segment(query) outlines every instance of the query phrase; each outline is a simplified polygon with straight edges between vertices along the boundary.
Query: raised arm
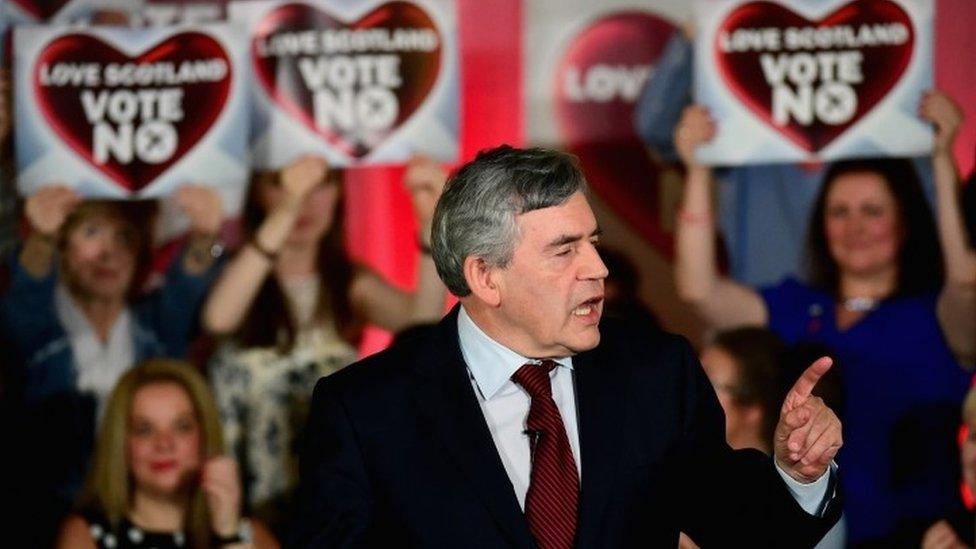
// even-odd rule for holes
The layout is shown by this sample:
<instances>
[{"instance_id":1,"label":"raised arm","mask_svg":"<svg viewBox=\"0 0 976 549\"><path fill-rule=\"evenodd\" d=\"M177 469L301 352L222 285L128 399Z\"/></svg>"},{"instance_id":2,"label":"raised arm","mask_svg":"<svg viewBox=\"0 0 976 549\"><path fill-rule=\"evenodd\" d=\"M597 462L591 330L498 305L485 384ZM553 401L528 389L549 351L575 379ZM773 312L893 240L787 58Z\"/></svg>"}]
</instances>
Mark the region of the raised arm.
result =
<instances>
[{"instance_id":1,"label":"raised arm","mask_svg":"<svg viewBox=\"0 0 976 549\"><path fill-rule=\"evenodd\" d=\"M201 275L213 266L216 258L211 252L220 231L224 217L223 205L219 194L207 187L194 185L188 185L177 190L175 196L178 205L190 220L189 239L183 261L182 266L186 273L192 275Z\"/></svg>"},{"instance_id":2,"label":"raised arm","mask_svg":"<svg viewBox=\"0 0 976 549\"><path fill-rule=\"evenodd\" d=\"M419 230L418 241L421 251L417 267L417 286L413 292L406 292L392 286L372 271L362 271L356 276L351 289L352 302L368 321L384 328L395 332L414 324L438 321L444 312L446 290L437 273L430 251L430 232L433 213L447 178L447 173L437 162L427 157L417 156L410 160L403 180L410 192Z\"/></svg>"},{"instance_id":3,"label":"raised arm","mask_svg":"<svg viewBox=\"0 0 976 549\"><path fill-rule=\"evenodd\" d=\"M968 240L959 205L959 177L952 150L955 139L962 121L962 111L944 92L932 91L926 94L920 107L920 115L934 125L936 134L932 157L936 194L937 226L941 245L944 253L945 279L937 309L939 321L949 346L960 360L969 364L976 362L976 253Z\"/></svg>"},{"instance_id":4,"label":"raised arm","mask_svg":"<svg viewBox=\"0 0 976 549\"><path fill-rule=\"evenodd\" d=\"M695 157L695 149L715 136L715 124L704 107L693 105L686 109L675 133L675 146L687 169L682 205L677 217L675 275L677 289L680 297L695 309L713 328L724 328L747 324L762 325L767 324L767 312L764 302L755 290L734 282L719 273L716 261L715 238L716 234L714 216L712 210L712 173L710 168L699 163Z\"/></svg>"},{"instance_id":5,"label":"raised arm","mask_svg":"<svg viewBox=\"0 0 976 549\"><path fill-rule=\"evenodd\" d=\"M197 325L197 315L210 287L216 277L220 266L212 251L223 220L223 207L220 196L210 188L199 186L187 186L179 188L174 196L176 202L189 220L189 237L179 260L172 263L165 273L165 284L135 304L135 310L143 322L152 327L166 348L168 355L176 357L185 356Z\"/></svg>"},{"instance_id":6,"label":"raised arm","mask_svg":"<svg viewBox=\"0 0 976 549\"><path fill-rule=\"evenodd\" d=\"M284 169L281 174L282 198L267 215L252 237L228 264L212 289L203 310L202 319L205 329L214 334L229 334L237 329L250 308L262 284L274 266L274 258L283 246L300 214L302 203L312 189L324 180L329 167L323 158L307 156L298 160Z\"/></svg>"},{"instance_id":7,"label":"raised arm","mask_svg":"<svg viewBox=\"0 0 976 549\"><path fill-rule=\"evenodd\" d=\"M78 195L70 188L63 186L52 186L41 189L27 199L25 206L25 215L30 227L30 232L19 255L19 262L26 272L34 278L42 278L48 275L52 266L57 249L57 244L61 229L68 216L80 202Z\"/></svg>"}]
</instances>

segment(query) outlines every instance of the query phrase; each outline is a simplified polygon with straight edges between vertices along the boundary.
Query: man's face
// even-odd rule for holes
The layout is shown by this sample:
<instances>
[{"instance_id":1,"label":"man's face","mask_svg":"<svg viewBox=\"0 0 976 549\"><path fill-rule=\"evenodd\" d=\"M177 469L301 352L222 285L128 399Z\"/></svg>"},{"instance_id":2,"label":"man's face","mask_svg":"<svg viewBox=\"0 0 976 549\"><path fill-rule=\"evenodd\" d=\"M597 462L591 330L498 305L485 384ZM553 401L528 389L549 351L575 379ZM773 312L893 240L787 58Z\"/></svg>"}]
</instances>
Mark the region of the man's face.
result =
<instances>
[{"instance_id":1,"label":"man's face","mask_svg":"<svg viewBox=\"0 0 976 549\"><path fill-rule=\"evenodd\" d=\"M563 357L594 348L600 341L598 326L603 307L604 281L608 272L597 251L598 227L593 213L582 193L577 192L561 205L528 212L516 218L520 236L512 260L505 269L496 268L493 278L498 288L500 302L494 313L495 337L521 355L533 358Z\"/></svg>"}]
</instances>

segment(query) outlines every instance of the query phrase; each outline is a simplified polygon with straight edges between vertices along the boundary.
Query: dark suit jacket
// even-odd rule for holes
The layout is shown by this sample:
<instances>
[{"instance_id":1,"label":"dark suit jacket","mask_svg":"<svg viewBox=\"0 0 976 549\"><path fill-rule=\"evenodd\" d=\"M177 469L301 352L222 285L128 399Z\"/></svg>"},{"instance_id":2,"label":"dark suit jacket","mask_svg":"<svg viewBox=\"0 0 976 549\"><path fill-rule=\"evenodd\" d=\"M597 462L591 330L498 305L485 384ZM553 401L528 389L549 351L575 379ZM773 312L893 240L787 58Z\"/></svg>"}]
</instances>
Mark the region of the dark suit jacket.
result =
<instances>
[{"instance_id":1,"label":"dark suit jacket","mask_svg":"<svg viewBox=\"0 0 976 549\"><path fill-rule=\"evenodd\" d=\"M534 548L533 540L474 393L459 346L456 308L429 335L408 341L366 359L317 383L302 458L298 508L290 544L303 547L398 547ZM675 547L680 529L705 546L795 547L812 546L839 517L839 498L833 498L823 519L807 515L795 502L769 459L757 451L731 451L725 442L724 417L713 390L685 340L659 332L638 332L606 319L601 324L602 344L574 357L582 467L577 546L589 548L642 547Z\"/></svg>"}]
</instances>

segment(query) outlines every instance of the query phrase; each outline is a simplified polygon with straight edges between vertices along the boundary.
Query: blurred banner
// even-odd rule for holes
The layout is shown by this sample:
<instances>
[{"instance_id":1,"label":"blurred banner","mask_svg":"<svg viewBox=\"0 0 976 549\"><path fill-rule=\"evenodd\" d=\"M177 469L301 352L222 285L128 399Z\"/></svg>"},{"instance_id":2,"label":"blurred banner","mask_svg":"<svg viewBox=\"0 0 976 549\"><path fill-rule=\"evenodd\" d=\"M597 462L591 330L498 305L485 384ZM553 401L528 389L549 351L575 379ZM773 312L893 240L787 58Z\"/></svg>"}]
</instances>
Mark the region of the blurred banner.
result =
<instances>
[{"instance_id":1,"label":"blurred banner","mask_svg":"<svg viewBox=\"0 0 976 549\"><path fill-rule=\"evenodd\" d=\"M44 23L49 22L64 23L88 20L93 10L95 0L0 0L0 58L5 66L9 60L8 51L10 38L8 34L11 28L16 25Z\"/></svg>"},{"instance_id":2,"label":"blurred banner","mask_svg":"<svg viewBox=\"0 0 976 549\"><path fill-rule=\"evenodd\" d=\"M579 157L591 188L654 248L668 254L671 248L671 238L662 223L662 194L659 166L650 156L635 130L634 109L644 87L654 75L655 66L666 45L687 13L683 1L644 2L612 1L596 3L577 0L537 0L526 4L524 43L528 138L531 143L566 149Z\"/></svg>"},{"instance_id":3,"label":"blurred banner","mask_svg":"<svg viewBox=\"0 0 976 549\"><path fill-rule=\"evenodd\" d=\"M225 17L225 0L143 0L143 5L133 13L133 23L138 26L156 26L178 24L197 24L213 22L221 20Z\"/></svg>"},{"instance_id":4,"label":"blurred banner","mask_svg":"<svg viewBox=\"0 0 976 549\"><path fill-rule=\"evenodd\" d=\"M259 168L280 168L305 153L323 154L333 166L393 163L406 161L416 151L446 162L456 161L459 151L459 81L456 16L452 0L403 1L341 0L309 2L248 0L229 4L229 17L249 33L255 110L254 161Z\"/></svg>"},{"instance_id":5,"label":"blurred banner","mask_svg":"<svg viewBox=\"0 0 976 549\"><path fill-rule=\"evenodd\" d=\"M14 33L15 59L15 137L19 191L26 195L45 185L65 183L87 197L138 198L166 196L185 182L217 187L229 211L236 211L248 176L247 155L248 111L244 86L250 80L244 47L227 25L149 29L42 27L17 27Z\"/></svg>"},{"instance_id":6,"label":"blurred banner","mask_svg":"<svg viewBox=\"0 0 976 549\"><path fill-rule=\"evenodd\" d=\"M89 16L98 0L3 0L0 4L0 8L6 20L12 25L27 23L54 22L64 22Z\"/></svg>"},{"instance_id":7,"label":"blurred banner","mask_svg":"<svg viewBox=\"0 0 976 549\"><path fill-rule=\"evenodd\" d=\"M708 164L735 165L755 163L816 161L855 157L925 155L932 147L932 133L928 124L916 115L924 91L933 87L933 4L931 0L783 0L773 1L700 0L696 3L695 100L709 108L718 125L718 135L709 145L699 148L699 158Z\"/></svg>"}]
</instances>

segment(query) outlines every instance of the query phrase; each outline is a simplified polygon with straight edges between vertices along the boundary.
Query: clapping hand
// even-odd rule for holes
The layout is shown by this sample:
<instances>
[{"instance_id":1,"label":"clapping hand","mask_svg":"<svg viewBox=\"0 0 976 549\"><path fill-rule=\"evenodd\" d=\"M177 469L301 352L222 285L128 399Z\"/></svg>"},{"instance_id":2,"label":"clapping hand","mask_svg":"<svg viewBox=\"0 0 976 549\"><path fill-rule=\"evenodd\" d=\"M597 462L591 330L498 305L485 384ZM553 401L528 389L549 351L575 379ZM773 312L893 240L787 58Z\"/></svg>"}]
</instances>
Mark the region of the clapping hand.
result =
<instances>
[{"instance_id":1,"label":"clapping hand","mask_svg":"<svg viewBox=\"0 0 976 549\"><path fill-rule=\"evenodd\" d=\"M811 483L821 477L843 444L841 422L830 408L818 397L811 395L817 383L833 364L829 357L822 357L806 369L788 393L783 404L779 421L776 427L774 439L774 454L777 463L789 476L801 483Z\"/></svg>"},{"instance_id":2,"label":"clapping hand","mask_svg":"<svg viewBox=\"0 0 976 549\"><path fill-rule=\"evenodd\" d=\"M204 465L201 474L201 486L206 498L213 532L221 536L230 537L236 533L240 525L240 514L242 493L236 461L229 457L223 456L209 459Z\"/></svg>"}]
</instances>

